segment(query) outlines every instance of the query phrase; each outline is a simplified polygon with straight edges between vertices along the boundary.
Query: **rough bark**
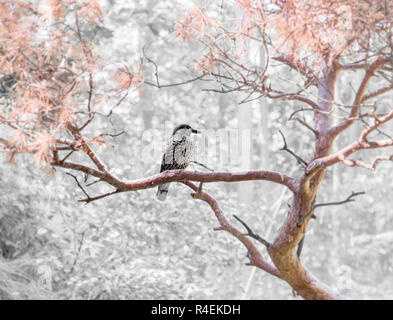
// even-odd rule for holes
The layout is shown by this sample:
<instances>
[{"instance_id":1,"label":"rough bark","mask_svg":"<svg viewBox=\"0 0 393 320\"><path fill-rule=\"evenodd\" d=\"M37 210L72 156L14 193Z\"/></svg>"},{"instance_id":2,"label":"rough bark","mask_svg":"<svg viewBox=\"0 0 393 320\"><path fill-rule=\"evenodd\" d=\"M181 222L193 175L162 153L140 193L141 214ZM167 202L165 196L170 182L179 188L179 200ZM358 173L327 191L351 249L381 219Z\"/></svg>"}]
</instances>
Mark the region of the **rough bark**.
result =
<instances>
[{"instance_id":1,"label":"rough bark","mask_svg":"<svg viewBox=\"0 0 393 320\"><path fill-rule=\"evenodd\" d=\"M306 172L300 180L299 190L295 192L289 213L283 225L280 229L272 245L268 250L270 257L280 272L281 278L288 282L295 291L301 296L306 299L342 299L343 297L329 288L317 279L303 266L296 253L296 247L303 236L309 220L309 218L305 219L299 227L298 222L311 208L312 203L316 195L325 170L321 169L310 176ZM324 75L318 84L319 94L318 109L322 112L315 112L315 116L314 120L317 133L317 137L315 142L313 160L321 158L326 156L330 153L334 139L333 135L329 133L330 129L330 113L334 99L335 84L337 71L333 67L324 71Z\"/></svg>"}]
</instances>

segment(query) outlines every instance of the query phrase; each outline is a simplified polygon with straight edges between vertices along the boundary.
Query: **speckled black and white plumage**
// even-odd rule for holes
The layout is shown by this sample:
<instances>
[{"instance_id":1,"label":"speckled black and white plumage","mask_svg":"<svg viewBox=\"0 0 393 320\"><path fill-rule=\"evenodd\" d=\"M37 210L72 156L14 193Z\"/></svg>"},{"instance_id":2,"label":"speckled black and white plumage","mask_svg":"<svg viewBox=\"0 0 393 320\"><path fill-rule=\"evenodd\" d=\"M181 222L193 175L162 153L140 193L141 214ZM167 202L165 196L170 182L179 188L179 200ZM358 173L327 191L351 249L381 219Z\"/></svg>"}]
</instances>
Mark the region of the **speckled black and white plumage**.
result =
<instances>
[{"instance_id":1,"label":"speckled black and white plumage","mask_svg":"<svg viewBox=\"0 0 393 320\"><path fill-rule=\"evenodd\" d=\"M189 164L192 160L194 156L194 151L195 147L190 137L191 133L200 133L187 124L183 124L176 127L173 132L170 142L163 156L160 173L167 170L172 170L185 169ZM158 187L157 195L157 199L164 201L166 198L169 188L169 184L165 184Z\"/></svg>"}]
</instances>

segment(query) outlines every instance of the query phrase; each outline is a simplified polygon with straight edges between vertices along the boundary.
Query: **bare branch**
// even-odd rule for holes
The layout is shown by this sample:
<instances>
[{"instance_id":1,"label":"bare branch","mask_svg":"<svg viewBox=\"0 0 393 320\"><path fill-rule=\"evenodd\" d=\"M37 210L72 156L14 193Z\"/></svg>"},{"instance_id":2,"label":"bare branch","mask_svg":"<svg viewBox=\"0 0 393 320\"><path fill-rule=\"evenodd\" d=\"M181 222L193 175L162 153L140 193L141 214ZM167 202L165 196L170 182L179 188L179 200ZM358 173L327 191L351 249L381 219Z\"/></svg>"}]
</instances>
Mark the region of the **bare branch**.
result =
<instances>
[{"instance_id":1,"label":"bare branch","mask_svg":"<svg viewBox=\"0 0 393 320\"><path fill-rule=\"evenodd\" d=\"M76 150L72 150L61 160L59 161L62 162L63 162L67 160ZM56 151L60 150L61 149L57 148Z\"/></svg>"},{"instance_id":2,"label":"bare branch","mask_svg":"<svg viewBox=\"0 0 393 320\"><path fill-rule=\"evenodd\" d=\"M104 172L108 172L105 166L98 156L90 147L83 137L78 128L74 125L70 123L67 127L70 131L74 137L76 141L77 141L81 144L80 145L79 149L86 153L100 171Z\"/></svg>"},{"instance_id":3,"label":"bare branch","mask_svg":"<svg viewBox=\"0 0 393 320\"><path fill-rule=\"evenodd\" d=\"M350 160L346 161L347 158L352 154L360 150L367 149L371 149L382 148L386 147L393 146L393 138L389 137L384 140L374 141L370 141L367 139L369 134L385 123L393 118L393 109L389 112L380 117L374 116L374 124L366 126L364 130L362 131L358 141L356 141L349 145L334 153L324 157L316 159L309 164L306 171L308 175L312 175L320 169L337 163L341 161L344 162L345 160L347 165L351 165L352 163Z\"/></svg>"},{"instance_id":4,"label":"bare branch","mask_svg":"<svg viewBox=\"0 0 393 320\"><path fill-rule=\"evenodd\" d=\"M168 84L163 84L165 85L160 84L158 69L158 67L157 63L148 57L147 56L145 52L145 48L143 48L142 51L144 56L149 63L153 64L153 65L155 69L155 77L156 83L153 83L145 80L144 83L148 85L153 86L160 89L163 88L179 86L186 84L188 84L202 79L208 74L203 74L199 76L192 79L186 80L181 82Z\"/></svg>"},{"instance_id":5,"label":"bare branch","mask_svg":"<svg viewBox=\"0 0 393 320\"><path fill-rule=\"evenodd\" d=\"M302 239L299 241L296 253L299 259L303 248L305 239L305 235L303 235Z\"/></svg>"},{"instance_id":6,"label":"bare branch","mask_svg":"<svg viewBox=\"0 0 393 320\"><path fill-rule=\"evenodd\" d=\"M193 163L198 165L212 172L214 172L214 170L210 168L203 164L196 161L190 161L190 163Z\"/></svg>"},{"instance_id":7,"label":"bare branch","mask_svg":"<svg viewBox=\"0 0 393 320\"><path fill-rule=\"evenodd\" d=\"M154 72L155 76L156 82L157 87L160 87L160 85L158 71L158 66L156 62L151 59L147 56L145 51L145 47L143 47L142 50L144 56L149 63L153 64L153 65L155 69L155 74Z\"/></svg>"},{"instance_id":8,"label":"bare branch","mask_svg":"<svg viewBox=\"0 0 393 320\"><path fill-rule=\"evenodd\" d=\"M339 65L339 69L344 70L353 70L366 69L368 66L368 64L364 63L353 63L349 64L341 64Z\"/></svg>"},{"instance_id":9,"label":"bare branch","mask_svg":"<svg viewBox=\"0 0 393 320\"><path fill-rule=\"evenodd\" d=\"M254 233L250 227L243 221L238 217L235 215L232 216L237 220L246 228L247 232L248 233L243 235L248 236L249 236L260 242L267 248L268 248L272 245L270 243L261 237L259 235Z\"/></svg>"},{"instance_id":10,"label":"bare branch","mask_svg":"<svg viewBox=\"0 0 393 320\"><path fill-rule=\"evenodd\" d=\"M393 161L393 154L389 156L381 156L377 157L373 160L371 164L368 164L362 161L358 160L351 159L347 159L343 160L343 163L348 166L352 167L357 166L362 167L366 169L372 170L372 171L376 169L377 164L382 161Z\"/></svg>"},{"instance_id":11,"label":"bare branch","mask_svg":"<svg viewBox=\"0 0 393 320\"><path fill-rule=\"evenodd\" d=\"M357 196L365 194L365 192L352 192L345 200L336 202L324 203L316 204L312 205L311 209L298 220L297 225L299 228L303 222L311 215L312 215L314 211L317 207L330 206L337 205L341 205L346 203L355 201L353 198Z\"/></svg>"},{"instance_id":12,"label":"bare branch","mask_svg":"<svg viewBox=\"0 0 393 320\"><path fill-rule=\"evenodd\" d=\"M279 278L280 278L280 273L275 266L268 262L264 259L259 251L251 240L249 239L236 228L231 225L223 213L216 200L206 193L205 192L201 192L197 186L190 182L187 181L183 183L192 189L195 193L191 194L193 198L202 200L206 202L212 209L216 216L216 217L220 224L220 227L214 230L224 230L228 232L237 238L247 248L248 252L248 256L251 261L251 265L255 266Z\"/></svg>"},{"instance_id":13,"label":"bare branch","mask_svg":"<svg viewBox=\"0 0 393 320\"><path fill-rule=\"evenodd\" d=\"M87 198L91 198L90 197L83 187L81 185L78 180L76 176L72 175L72 174L67 172L66 174L72 177L76 182L79 188L80 188Z\"/></svg>"},{"instance_id":14,"label":"bare branch","mask_svg":"<svg viewBox=\"0 0 393 320\"><path fill-rule=\"evenodd\" d=\"M93 201L94 201L110 196L121 192L121 191L117 189L114 191L97 196L93 197L90 197L86 190L83 188L76 176L72 175L72 174L67 172L66 174L72 177L76 182L78 186L82 191L85 195L86 197L87 198L78 200L78 202L83 202L87 204ZM96 181L97 182L101 180Z\"/></svg>"},{"instance_id":15,"label":"bare branch","mask_svg":"<svg viewBox=\"0 0 393 320\"><path fill-rule=\"evenodd\" d=\"M159 185L171 182L194 181L207 183L214 182L235 182L257 180L264 180L269 181L283 185L293 192L297 192L298 186L298 181L291 177L272 171L258 171L236 172L213 172L209 173L205 172L195 172L179 170L169 170L153 176L130 181L123 181L118 178L107 171L103 172L79 163L57 161L52 158L49 163L54 166L80 171L100 179L105 182L113 186L121 192L132 191L150 188L153 188Z\"/></svg>"},{"instance_id":16,"label":"bare branch","mask_svg":"<svg viewBox=\"0 0 393 320\"><path fill-rule=\"evenodd\" d=\"M308 81L311 81L316 78L311 69L310 69L299 61L294 61L294 59L287 55L286 56L282 55L280 56L271 58L274 60L281 62L285 64L294 70L300 73L308 79Z\"/></svg>"},{"instance_id":17,"label":"bare branch","mask_svg":"<svg viewBox=\"0 0 393 320\"><path fill-rule=\"evenodd\" d=\"M162 88L173 87L179 86L187 84L203 79L206 75L204 74L195 78L191 79L176 83L166 84L162 85L158 85L148 81L144 81L144 83L148 85L153 86L160 89Z\"/></svg>"},{"instance_id":18,"label":"bare branch","mask_svg":"<svg viewBox=\"0 0 393 320\"><path fill-rule=\"evenodd\" d=\"M366 71L359 87L356 93L352 108L348 118L336 126L337 127L332 128L332 132L336 135L344 130L350 126L356 119L359 113L360 107L363 100L364 102L365 91L370 80L377 70L389 61L389 58L379 57L371 64L370 64Z\"/></svg>"},{"instance_id":19,"label":"bare branch","mask_svg":"<svg viewBox=\"0 0 393 320\"><path fill-rule=\"evenodd\" d=\"M81 235L81 239L79 243L79 244L74 261L71 268L69 272L69 274L71 274L73 273L76 266L78 262L80 255L83 244L84 243L85 235L86 232L84 230Z\"/></svg>"},{"instance_id":20,"label":"bare branch","mask_svg":"<svg viewBox=\"0 0 393 320\"><path fill-rule=\"evenodd\" d=\"M102 182L102 180L100 179L98 179L90 183L86 184L86 187L88 187L100 182Z\"/></svg>"},{"instance_id":21,"label":"bare branch","mask_svg":"<svg viewBox=\"0 0 393 320\"><path fill-rule=\"evenodd\" d=\"M93 77L91 72L89 72L89 86L88 99L87 108L88 118L86 122L77 130L81 131L87 127L91 122L94 119L95 113L92 113L91 106L94 88L93 83Z\"/></svg>"},{"instance_id":22,"label":"bare branch","mask_svg":"<svg viewBox=\"0 0 393 320\"><path fill-rule=\"evenodd\" d=\"M292 113L288 120L292 120L297 121L312 132L316 138L319 134L318 131L313 128L304 120L297 117L293 117L293 116L296 112L295 112L293 113ZM297 110L298 113L300 111L306 111L304 110Z\"/></svg>"},{"instance_id":23,"label":"bare branch","mask_svg":"<svg viewBox=\"0 0 393 320\"><path fill-rule=\"evenodd\" d=\"M363 102L372 98L380 95L393 89L393 84L391 84L391 85L383 87L379 89L369 93L363 96L362 101Z\"/></svg>"},{"instance_id":24,"label":"bare branch","mask_svg":"<svg viewBox=\"0 0 393 320\"><path fill-rule=\"evenodd\" d=\"M78 200L78 202L83 202L87 204L93 201L95 201L106 197L111 196L115 194L120 193L121 191L116 189L116 190L98 196L92 197L86 197L88 198Z\"/></svg>"},{"instance_id":25,"label":"bare branch","mask_svg":"<svg viewBox=\"0 0 393 320\"><path fill-rule=\"evenodd\" d=\"M300 95L299 93L283 93L276 95L272 95L271 93L265 92L265 96L271 99L275 99L290 100L300 101L305 103L312 107L315 110L319 110L318 104L313 101L310 99Z\"/></svg>"},{"instance_id":26,"label":"bare branch","mask_svg":"<svg viewBox=\"0 0 393 320\"><path fill-rule=\"evenodd\" d=\"M300 157L301 156L296 155L293 151L288 148L286 140L284 135L280 129L279 132L281 134L283 141L284 145L280 150L286 151L287 152L292 155L303 168L306 168L307 166L307 162Z\"/></svg>"}]
</instances>

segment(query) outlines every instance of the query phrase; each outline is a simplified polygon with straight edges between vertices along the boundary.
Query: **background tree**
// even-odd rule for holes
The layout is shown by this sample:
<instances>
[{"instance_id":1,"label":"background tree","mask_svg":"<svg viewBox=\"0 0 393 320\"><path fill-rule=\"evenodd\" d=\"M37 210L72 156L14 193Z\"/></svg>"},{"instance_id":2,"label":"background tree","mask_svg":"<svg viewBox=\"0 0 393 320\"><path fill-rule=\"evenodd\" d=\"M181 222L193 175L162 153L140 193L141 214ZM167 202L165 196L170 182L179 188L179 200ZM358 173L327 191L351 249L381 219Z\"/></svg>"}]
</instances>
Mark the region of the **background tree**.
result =
<instances>
[{"instance_id":1,"label":"background tree","mask_svg":"<svg viewBox=\"0 0 393 320\"><path fill-rule=\"evenodd\" d=\"M175 26L177 34L187 39L194 38L208 49L197 58L197 67L203 73L185 80L164 82L161 75L167 75L146 52L144 64L152 68L153 77L143 81L158 88L171 87L175 84L189 84L196 79L217 80L219 88L211 88L211 81L206 88L220 93L245 92L244 103L261 96L276 100L295 101L306 106L295 110L291 104L286 105L275 115L279 120L286 116L304 126L314 136L308 145L313 151L306 161L295 155L296 159L304 170L300 171L291 164L287 164L288 176L275 171L259 170L233 174L225 172L206 173L186 172L173 172L131 181L116 176L129 177L131 170L140 170L129 163L129 157L116 161L107 156L102 161L93 149L94 144L102 145L104 138L116 138L127 124L120 119L109 133L106 121L124 101L138 101L143 91L142 65L136 59L128 66L117 61L110 63L104 52L100 58L100 44L107 47L112 38L101 25L101 7L95 2L51 1L48 7L41 2L1 1L1 73L12 80L5 97L2 115L3 133L2 143L10 161L14 160L15 153L33 153L43 169L60 167L84 173L88 177L84 187L79 177L73 176L85 196L82 201L88 203L116 194L150 188L171 181L200 181L199 187L190 182L185 183L194 191L193 197L208 202L220 223L218 230L226 230L234 235L247 247L250 263L285 281L303 298L339 298L340 296L317 280L302 266L296 253L296 247L303 236L313 212L321 203L315 199L328 167L338 163L373 168L381 161L392 159L390 155L376 155L369 165L362 161L349 158L354 152L391 146L393 142L386 129L388 121L393 117L391 103L368 103L391 89L391 7L389 3L374 3L359 1L336 2L332 1L285 1L269 2L237 1L238 9L210 6L204 11L212 13L222 12L219 22L208 17L200 8L196 8ZM248 234L244 234L225 217L216 200L206 193L204 182L232 181L263 180L286 186L293 196L288 216L271 244L258 236L241 220ZM357 86L351 103L343 103L335 95L335 87L341 76L351 70L365 73ZM70 259L70 274L74 273L87 232L99 228L86 221L86 230L80 230L74 238L77 254ZM360 138L332 151L334 141L350 127L360 125ZM247 58L249 42L255 42L267 58L264 65L250 63ZM147 128L155 123L142 109L142 121ZM241 25L235 30L231 30L233 19L239 16L239 9L242 14ZM259 251L256 240L266 246L270 259ZM300 75L283 81L290 69L297 71ZM101 297L109 291L101 288L92 297ZM107 3L114 10L132 10L136 8L116 8L115 3ZM290 148L284 136L284 149L294 155ZM367 92L367 87L373 81L377 88ZM133 205L138 208L141 197L137 196ZM355 195L348 193L348 198L342 202L352 201ZM102 44L97 41L100 33L104 32ZM224 207L229 200L220 195ZM137 143L136 135L126 138ZM145 207L148 212L151 203L149 198ZM342 23L350 15L351 23ZM154 241L159 246L161 241L154 236ZM120 172L110 168L123 167ZM155 95L150 87L148 95ZM125 136L117 138L120 144ZM166 95L157 91L157 96ZM98 196L89 196L99 191ZM106 190L105 185L113 187Z\"/></svg>"}]
</instances>

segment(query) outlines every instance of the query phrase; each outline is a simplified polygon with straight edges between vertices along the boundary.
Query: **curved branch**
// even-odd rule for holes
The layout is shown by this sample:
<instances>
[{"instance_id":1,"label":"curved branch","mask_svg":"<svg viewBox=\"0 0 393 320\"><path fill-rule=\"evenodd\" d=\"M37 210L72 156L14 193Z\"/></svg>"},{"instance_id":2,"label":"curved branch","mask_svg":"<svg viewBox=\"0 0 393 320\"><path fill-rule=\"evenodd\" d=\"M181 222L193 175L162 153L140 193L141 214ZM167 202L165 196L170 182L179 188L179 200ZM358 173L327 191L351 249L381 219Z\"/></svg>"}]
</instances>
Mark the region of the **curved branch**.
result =
<instances>
[{"instance_id":1,"label":"curved branch","mask_svg":"<svg viewBox=\"0 0 393 320\"><path fill-rule=\"evenodd\" d=\"M352 192L345 200L339 201L334 202L324 203L313 204L308 212L300 218L297 224L298 227L300 227L303 222L310 216L312 215L314 210L319 207L341 205L346 203L355 201L353 198L360 195L364 195L366 193L364 192Z\"/></svg>"},{"instance_id":2,"label":"curved branch","mask_svg":"<svg viewBox=\"0 0 393 320\"><path fill-rule=\"evenodd\" d=\"M300 214L311 207L310 201L305 202L304 195L298 193L294 198L290 211L283 225L280 229L273 243L268 250L270 256L274 264L280 272L280 276L284 280L301 296L306 299L323 300L327 300L344 299L344 298L315 277L303 266L296 251L294 250L299 243L304 238L305 230L308 220L298 228L297 224ZM305 206L307 202L308 206Z\"/></svg>"},{"instance_id":3,"label":"curved branch","mask_svg":"<svg viewBox=\"0 0 393 320\"><path fill-rule=\"evenodd\" d=\"M366 71L362 80L356 93L355 98L352 109L347 119L342 122L332 129L332 132L336 135L348 128L352 123L356 120L359 113L361 103L367 99L371 98L371 96L365 96L365 91L369 82L369 81L378 69L388 62L389 62L389 58L379 57L372 63L371 63ZM382 94L388 90L383 90L380 92L374 92L372 96L373 97L379 94Z\"/></svg>"},{"instance_id":4,"label":"curved branch","mask_svg":"<svg viewBox=\"0 0 393 320\"><path fill-rule=\"evenodd\" d=\"M220 228L215 230L224 230L230 233L237 238L247 249L249 254L248 255L251 261L251 265L255 266L281 279L279 272L276 267L271 264L264 259L259 251L252 241L245 234L241 233L238 229L231 225L223 213L218 204L216 200L208 194L200 190L197 186L190 182L187 181L183 183L196 192L192 194L193 198L202 200L209 204L215 215L220 224Z\"/></svg>"},{"instance_id":5,"label":"curved branch","mask_svg":"<svg viewBox=\"0 0 393 320\"><path fill-rule=\"evenodd\" d=\"M290 100L299 101L303 102L307 104L315 110L319 110L318 104L310 99L299 94L295 93L282 93L275 95L270 94L272 93L266 92L262 92L265 94L263 95L267 97L270 99L275 99Z\"/></svg>"},{"instance_id":6,"label":"curved branch","mask_svg":"<svg viewBox=\"0 0 393 320\"><path fill-rule=\"evenodd\" d=\"M391 85L383 87L367 94L363 96L362 102L365 102L367 100L380 95L389 91L393 89L393 84L391 84Z\"/></svg>"},{"instance_id":7,"label":"curved branch","mask_svg":"<svg viewBox=\"0 0 393 320\"><path fill-rule=\"evenodd\" d=\"M328 166L330 166L342 161L345 164L350 166L359 165L354 163L353 160L348 160L347 157L357 151L364 149L372 149L393 146L393 139L387 139L385 140L365 142L357 141L338 151L332 154L325 157L319 158L315 160L308 166L307 170L307 174L311 175L318 171L321 168L325 168Z\"/></svg>"},{"instance_id":8,"label":"curved branch","mask_svg":"<svg viewBox=\"0 0 393 320\"><path fill-rule=\"evenodd\" d=\"M371 164L368 164L362 161L353 159L346 159L342 162L346 165L350 167L358 166L369 170L375 170L378 163L382 161L393 161L393 154L389 156L381 156L377 157L373 160Z\"/></svg>"},{"instance_id":9,"label":"curved branch","mask_svg":"<svg viewBox=\"0 0 393 320\"><path fill-rule=\"evenodd\" d=\"M258 241L263 244L266 248L268 248L272 245L269 242L254 232L245 222L235 215L232 216L237 220L244 226L247 231L246 235L245 233L244 235L248 236Z\"/></svg>"},{"instance_id":10,"label":"curved branch","mask_svg":"<svg viewBox=\"0 0 393 320\"><path fill-rule=\"evenodd\" d=\"M369 134L375 130L376 130L385 123L393 119L393 107L392 110L379 118L375 116L375 121L373 125L366 126L363 130L358 140L336 152L327 156L316 159L309 164L307 168L307 175L312 175L321 169L332 165L337 163L341 161L345 164L350 166L359 165L359 163L356 163L352 160L348 160L347 157L356 152L363 149L371 149L382 148L386 147L393 146L393 138L389 137L385 140L373 141L368 141L367 139Z\"/></svg>"},{"instance_id":11,"label":"curved branch","mask_svg":"<svg viewBox=\"0 0 393 320\"><path fill-rule=\"evenodd\" d=\"M203 172L195 172L179 170L170 170L154 176L125 183L126 190L134 190L147 188L170 182L187 180L201 182L233 182L257 180L265 180L283 185L289 188L292 192L296 192L298 187L298 183L295 179L276 172L266 171L251 171L234 173L228 172L215 172L209 173Z\"/></svg>"},{"instance_id":12,"label":"curved branch","mask_svg":"<svg viewBox=\"0 0 393 320\"><path fill-rule=\"evenodd\" d=\"M50 164L54 166L61 167L78 171L91 175L115 187L120 192L132 191L144 189L153 188L159 185L171 182L193 181L206 183L213 182L235 182L257 180L264 180L283 185L293 192L297 192L298 186L298 181L291 177L276 172L268 171L251 171L234 173L230 172L195 172L179 170L173 170L165 171L159 174L145 178L138 179L131 181L127 181L121 180L107 171L103 172L89 167L85 165L71 162L63 162L52 159Z\"/></svg>"},{"instance_id":13,"label":"curved branch","mask_svg":"<svg viewBox=\"0 0 393 320\"><path fill-rule=\"evenodd\" d=\"M70 123L69 123L67 127L67 129L71 132L75 139L75 140L79 142L80 146L78 146L80 150L81 150L88 155L88 157L92 160L95 165L101 172L106 173L107 171L104 164L103 163L98 156L91 148L84 138L83 137L78 128L74 125Z\"/></svg>"},{"instance_id":14,"label":"curved branch","mask_svg":"<svg viewBox=\"0 0 393 320\"><path fill-rule=\"evenodd\" d=\"M304 160L299 156L291 150L288 148L286 139L284 135L280 129L279 132L283 140L284 145L283 146L280 150L286 151L294 157L298 163L300 165L304 168L308 167L307 166L307 162Z\"/></svg>"},{"instance_id":15,"label":"curved branch","mask_svg":"<svg viewBox=\"0 0 393 320\"><path fill-rule=\"evenodd\" d=\"M308 79L312 79L315 78L313 71L304 64L303 64L299 61L295 61L295 59L294 58L287 55L279 55L281 56L273 57L272 59L283 63L290 67L292 69L296 71L297 71Z\"/></svg>"}]
</instances>

